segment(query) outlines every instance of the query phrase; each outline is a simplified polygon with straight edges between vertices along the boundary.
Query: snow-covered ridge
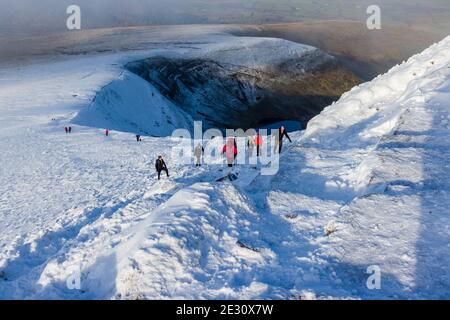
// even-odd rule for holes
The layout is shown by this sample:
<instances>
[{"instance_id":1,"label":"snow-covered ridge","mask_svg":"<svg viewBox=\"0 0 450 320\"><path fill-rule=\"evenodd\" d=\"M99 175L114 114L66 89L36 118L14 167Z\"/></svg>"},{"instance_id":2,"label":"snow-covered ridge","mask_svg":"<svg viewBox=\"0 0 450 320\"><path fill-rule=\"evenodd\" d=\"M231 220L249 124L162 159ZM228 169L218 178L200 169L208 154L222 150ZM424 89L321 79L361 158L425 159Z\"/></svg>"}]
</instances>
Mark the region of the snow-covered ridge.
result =
<instances>
[{"instance_id":1,"label":"snow-covered ridge","mask_svg":"<svg viewBox=\"0 0 450 320\"><path fill-rule=\"evenodd\" d=\"M96 94L92 102L86 107L80 110L72 121L72 122L80 125L134 133L142 135L153 136L170 136L175 129L182 128L189 128L192 122L192 118L177 106L167 99L155 88L136 75L127 71L123 71L118 78L100 89Z\"/></svg>"},{"instance_id":2,"label":"snow-covered ridge","mask_svg":"<svg viewBox=\"0 0 450 320\"><path fill-rule=\"evenodd\" d=\"M438 43L433 45L422 53L412 57L406 62L393 68L388 72L367 83L362 84L345 93L338 102L328 107L318 116L309 122L304 138L318 139L322 137L326 138L328 143L332 143L338 139L350 137L350 135L341 135L338 133L347 133L346 129L360 122L368 125L363 132L355 132L360 135L360 141L354 139L355 143L380 137L392 131L395 116L409 100L419 95L421 89L431 81L445 81L438 73L433 78L433 73L441 71L448 65L450 36ZM345 143L353 143L346 140ZM360 125L357 129L361 129Z\"/></svg>"},{"instance_id":3,"label":"snow-covered ridge","mask_svg":"<svg viewBox=\"0 0 450 320\"><path fill-rule=\"evenodd\" d=\"M450 48L449 50L450 36L430 47L422 53L412 57L406 62L391 69L388 73L379 76L372 81L361 85L344 94L338 102L328 107L318 116L309 122L304 137L304 143L321 144L329 148L341 148L366 147L373 151L360 165L356 171L355 188L362 194L370 191L370 185L374 185L374 174L369 168L374 167L378 164L376 155L378 150L389 137L398 134L399 128L403 123L404 119L415 105L419 105L427 102L430 96L436 95L434 90L447 81L447 74L449 70Z\"/></svg>"}]
</instances>

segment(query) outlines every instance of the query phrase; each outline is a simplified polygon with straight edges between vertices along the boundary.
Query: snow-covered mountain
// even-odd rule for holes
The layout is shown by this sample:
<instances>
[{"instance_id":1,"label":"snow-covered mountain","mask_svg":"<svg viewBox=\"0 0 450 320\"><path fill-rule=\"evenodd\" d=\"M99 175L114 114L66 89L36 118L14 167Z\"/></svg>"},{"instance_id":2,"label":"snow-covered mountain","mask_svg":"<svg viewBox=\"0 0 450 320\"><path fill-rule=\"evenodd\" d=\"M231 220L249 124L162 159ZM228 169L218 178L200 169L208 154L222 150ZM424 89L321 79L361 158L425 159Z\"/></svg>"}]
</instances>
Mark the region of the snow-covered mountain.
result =
<instances>
[{"instance_id":1,"label":"snow-covered mountain","mask_svg":"<svg viewBox=\"0 0 450 320\"><path fill-rule=\"evenodd\" d=\"M297 120L305 123L320 112L323 108L338 99L340 95L359 83L359 79L340 65L335 58L315 48L277 39L240 38L214 46L209 46L207 51L191 58L187 57L179 58L154 57L128 64L128 69L142 77L153 85L170 100L194 119L203 121L205 128L253 128L273 122L285 120Z\"/></svg>"},{"instance_id":2,"label":"snow-covered mountain","mask_svg":"<svg viewBox=\"0 0 450 320\"><path fill-rule=\"evenodd\" d=\"M112 98L115 104L123 97L137 102L129 109L139 114L140 99L153 98L159 115L161 135L169 130L162 122L171 121L174 127L186 121L185 112L172 107L172 103L154 87L121 67L126 63L149 58L149 52L101 55L0 71L0 162L0 298L103 299L187 298L285 299L332 298L447 298L450 293L449 147L450 141L450 41L450 36L384 75L353 89L311 121L306 131L292 133L293 143L285 148L277 176L261 176L250 166L238 166L239 179L234 182L215 182L222 169L216 165L194 168L171 156L172 139L148 137L138 144L130 133L113 130L107 138L100 128L107 125L127 126L130 130L141 124L126 119L130 114L115 113L105 120L103 110ZM165 155L172 177L157 183L152 169L157 154ZM381 272L381 289L367 289L367 268L377 266ZM70 289L66 281L80 275L81 289ZM136 92L124 90L121 82L132 83ZM73 134L65 134L63 127L73 126ZM84 127L79 124L90 119L97 122ZM125 123L117 123L122 116Z\"/></svg>"},{"instance_id":3,"label":"snow-covered mountain","mask_svg":"<svg viewBox=\"0 0 450 320\"><path fill-rule=\"evenodd\" d=\"M100 90L91 104L76 116L74 123L86 126L109 128L117 130L156 136L168 136L177 128L193 129L192 120L203 121L203 128L252 128L284 120L308 121L341 95L360 82L358 78L341 66L335 58L315 48L279 39L227 37L216 42L200 45L196 44L194 49L184 49L181 55L179 50L150 52L145 59L129 62L119 78Z\"/></svg>"}]
</instances>

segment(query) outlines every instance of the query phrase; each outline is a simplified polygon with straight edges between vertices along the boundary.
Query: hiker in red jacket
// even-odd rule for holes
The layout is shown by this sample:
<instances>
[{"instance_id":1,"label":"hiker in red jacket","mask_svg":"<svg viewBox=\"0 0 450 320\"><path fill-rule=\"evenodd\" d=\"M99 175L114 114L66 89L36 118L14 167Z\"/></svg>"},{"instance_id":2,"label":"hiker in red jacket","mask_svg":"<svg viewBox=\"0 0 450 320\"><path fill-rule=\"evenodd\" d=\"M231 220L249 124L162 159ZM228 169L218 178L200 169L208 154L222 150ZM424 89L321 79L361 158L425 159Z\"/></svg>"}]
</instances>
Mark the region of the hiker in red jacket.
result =
<instances>
[{"instance_id":1,"label":"hiker in red jacket","mask_svg":"<svg viewBox=\"0 0 450 320\"><path fill-rule=\"evenodd\" d=\"M233 167L233 165L237 156L238 153L237 146L235 138L229 138L223 148L222 153L222 154L226 154L227 164L228 162L228 167Z\"/></svg>"},{"instance_id":2,"label":"hiker in red jacket","mask_svg":"<svg viewBox=\"0 0 450 320\"><path fill-rule=\"evenodd\" d=\"M259 157L261 152L261 148L263 144L263 139L259 132L259 130L256 136L255 141L255 142L257 150L257 156Z\"/></svg>"}]
</instances>

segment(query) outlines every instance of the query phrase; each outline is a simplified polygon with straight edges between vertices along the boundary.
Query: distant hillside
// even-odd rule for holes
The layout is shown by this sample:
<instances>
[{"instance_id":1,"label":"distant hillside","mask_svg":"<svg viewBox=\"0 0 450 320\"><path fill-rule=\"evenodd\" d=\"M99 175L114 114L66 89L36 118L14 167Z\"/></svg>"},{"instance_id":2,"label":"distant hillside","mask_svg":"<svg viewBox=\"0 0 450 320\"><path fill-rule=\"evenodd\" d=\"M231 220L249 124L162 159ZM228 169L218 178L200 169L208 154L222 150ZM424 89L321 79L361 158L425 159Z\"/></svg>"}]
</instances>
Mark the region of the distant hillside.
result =
<instances>
[{"instance_id":1,"label":"distant hillside","mask_svg":"<svg viewBox=\"0 0 450 320\"><path fill-rule=\"evenodd\" d=\"M213 49L204 56L190 59L176 59L164 57L154 57L128 64L127 68L143 78L154 86L168 99L176 104L194 119L204 121L205 127L228 128L250 128L285 120L295 120L307 122L333 101L337 101L342 94L362 81L340 64L335 58L315 48L277 39L266 39L239 38L229 45Z\"/></svg>"},{"instance_id":2,"label":"distant hillside","mask_svg":"<svg viewBox=\"0 0 450 320\"><path fill-rule=\"evenodd\" d=\"M318 48L339 58L342 63L360 77L366 80L370 80L388 70L395 65L401 63L409 57L422 51L432 44L441 40L442 36L423 29L419 29L390 25L385 25L382 30L369 31L364 23L353 21L317 21L313 22L246 26L232 31L232 34L250 36L275 37L310 45Z\"/></svg>"}]
</instances>

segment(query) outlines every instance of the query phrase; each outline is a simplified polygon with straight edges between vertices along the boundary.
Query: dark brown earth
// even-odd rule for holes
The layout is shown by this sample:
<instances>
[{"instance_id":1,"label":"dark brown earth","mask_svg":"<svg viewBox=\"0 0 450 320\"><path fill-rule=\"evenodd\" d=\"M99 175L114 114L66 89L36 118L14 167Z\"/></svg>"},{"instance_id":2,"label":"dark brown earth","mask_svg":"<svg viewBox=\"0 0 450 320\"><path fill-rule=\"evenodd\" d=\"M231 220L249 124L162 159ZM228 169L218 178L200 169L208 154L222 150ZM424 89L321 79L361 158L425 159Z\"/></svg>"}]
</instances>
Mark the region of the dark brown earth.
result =
<instances>
[{"instance_id":1,"label":"dark brown earth","mask_svg":"<svg viewBox=\"0 0 450 320\"><path fill-rule=\"evenodd\" d=\"M340 59L342 63L358 76L366 80L370 80L380 74L384 73L397 64L401 63L413 55L421 52L432 44L442 40L442 35L423 29L416 29L412 27L385 25L382 30L369 30L364 23L352 21L317 21L313 22L291 23L283 24L253 25L230 31L234 34L244 36L275 37L309 45L316 47L335 56Z\"/></svg>"}]
</instances>

